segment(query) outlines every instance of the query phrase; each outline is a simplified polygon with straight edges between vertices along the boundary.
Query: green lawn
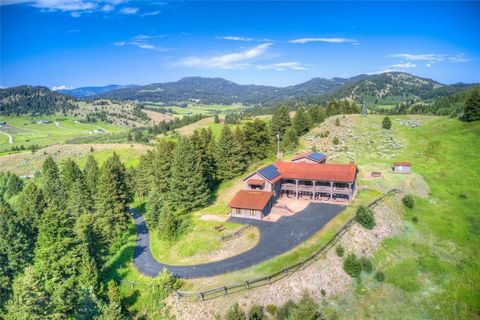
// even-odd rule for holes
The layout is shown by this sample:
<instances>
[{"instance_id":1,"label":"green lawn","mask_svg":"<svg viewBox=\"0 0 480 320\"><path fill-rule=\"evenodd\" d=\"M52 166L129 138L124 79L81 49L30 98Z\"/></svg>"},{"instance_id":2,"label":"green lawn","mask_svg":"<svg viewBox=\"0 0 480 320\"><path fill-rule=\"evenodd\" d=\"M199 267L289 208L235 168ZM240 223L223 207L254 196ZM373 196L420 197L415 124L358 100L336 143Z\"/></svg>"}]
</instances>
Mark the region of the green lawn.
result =
<instances>
[{"instance_id":1,"label":"green lawn","mask_svg":"<svg viewBox=\"0 0 480 320\"><path fill-rule=\"evenodd\" d=\"M56 144L60 144L72 138L93 135L92 131L96 129L103 129L110 133L116 133L125 131L128 129L118 126L109 124L99 121L93 124L75 123L79 118L68 116L53 116L32 117L28 116L1 117L0 120L5 121L14 128L8 129L0 127L0 130L8 133L13 136L13 144L11 145L3 142L6 136L2 134L0 140L1 144L0 151L8 150L13 146L18 146L22 145L28 148L31 145L37 144L42 147ZM36 124L40 120L49 120L53 122L46 124ZM54 122L58 122L58 127Z\"/></svg>"}]
</instances>

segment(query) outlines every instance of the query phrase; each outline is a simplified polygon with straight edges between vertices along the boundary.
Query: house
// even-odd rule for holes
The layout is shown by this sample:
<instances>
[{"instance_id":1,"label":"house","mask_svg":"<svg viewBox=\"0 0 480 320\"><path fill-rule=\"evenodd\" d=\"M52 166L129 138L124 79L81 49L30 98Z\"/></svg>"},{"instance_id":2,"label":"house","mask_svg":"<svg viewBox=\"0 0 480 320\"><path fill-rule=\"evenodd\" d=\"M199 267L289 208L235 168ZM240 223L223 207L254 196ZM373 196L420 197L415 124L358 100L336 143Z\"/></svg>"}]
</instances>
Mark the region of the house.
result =
<instances>
[{"instance_id":1,"label":"house","mask_svg":"<svg viewBox=\"0 0 480 320\"><path fill-rule=\"evenodd\" d=\"M266 217L279 198L283 197L317 202L326 201L333 203L349 203L356 194L356 180L357 168L355 164L329 164L322 162L311 162L306 155L303 162L294 161L290 162L278 161L260 169L246 177L243 181L243 187L229 204L231 216L256 219L260 220Z\"/></svg>"},{"instance_id":2,"label":"house","mask_svg":"<svg viewBox=\"0 0 480 320\"><path fill-rule=\"evenodd\" d=\"M411 163L409 162L395 162L392 169L394 173L402 173L407 174L411 173Z\"/></svg>"},{"instance_id":3,"label":"house","mask_svg":"<svg viewBox=\"0 0 480 320\"><path fill-rule=\"evenodd\" d=\"M6 125L6 122L4 121L0 121L0 125Z\"/></svg>"},{"instance_id":4,"label":"house","mask_svg":"<svg viewBox=\"0 0 480 320\"><path fill-rule=\"evenodd\" d=\"M326 161L326 157L324 154L317 152L306 152L308 153L301 154L297 156L295 156L292 160L292 162L299 163L325 163Z\"/></svg>"}]
</instances>

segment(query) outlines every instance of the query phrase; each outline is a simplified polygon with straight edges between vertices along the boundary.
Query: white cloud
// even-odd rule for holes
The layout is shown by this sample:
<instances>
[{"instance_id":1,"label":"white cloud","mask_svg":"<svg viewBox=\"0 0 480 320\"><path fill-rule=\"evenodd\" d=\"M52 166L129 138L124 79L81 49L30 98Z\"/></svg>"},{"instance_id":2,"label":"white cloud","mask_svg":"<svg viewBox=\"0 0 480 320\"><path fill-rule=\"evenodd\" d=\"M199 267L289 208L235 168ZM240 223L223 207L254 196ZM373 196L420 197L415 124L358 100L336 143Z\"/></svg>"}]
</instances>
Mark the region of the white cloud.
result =
<instances>
[{"instance_id":1,"label":"white cloud","mask_svg":"<svg viewBox=\"0 0 480 320\"><path fill-rule=\"evenodd\" d=\"M465 54L457 54L459 55L451 56L448 58L451 62L458 63L462 63L467 62L470 60L465 57Z\"/></svg>"},{"instance_id":2,"label":"white cloud","mask_svg":"<svg viewBox=\"0 0 480 320\"><path fill-rule=\"evenodd\" d=\"M416 65L410 62L405 62L407 63L403 63L395 64L388 67L390 68L415 68L416 66Z\"/></svg>"},{"instance_id":3,"label":"white cloud","mask_svg":"<svg viewBox=\"0 0 480 320\"><path fill-rule=\"evenodd\" d=\"M68 90L73 89L73 87L64 85L59 85L61 86L55 86L50 89L53 91L64 90Z\"/></svg>"},{"instance_id":4,"label":"white cloud","mask_svg":"<svg viewBox=\"0 0 480 320\"><path fill-rule=\"evenodd\" d=\"M165 36L166 35L152 35L154 36L140 34L140 35L135 36L130 39L126 41L119 41L112 43L116 46L120 47L128 45L135 46L139 48L144 49L158 51L168 51L169 49L164 48L150 43L150 42L147 41L150 39L157 38L161 38Z\"/></svg>"},{"instance_id":5,"label":"white cloud","mask_svg":"<svg viewBox=\"0 0 480 320\"><path fill-rule=\"evenodd\" d=\"M122 13L128 15L136 14L139 10L139 8L133 7L123 7L125 8L121 8L120 11Z\"/></svg>"},{"instance_id":6,"label":"white cloud","mask_svg":"<svg viewBox=\"0 0 480 320\"><path fill-rule=\"evenodd\" d=\"M287 41L290 43L304 44L314 42L338 43L351 43L357 45L359 44L357 40L353 39L345 38L298 38L300 39L295 39Z\"/></svg>"},{"instance_id":7,"label":"white cloud","mask_svg":"<svg viewBox=\"0 0 480 320\"><path fill-rule=\"evenodd\" d=\"M210 57L203 58L194 56L185 58L178 63L177 64L182 66L191 67L214 68L229 69L239 68L243 68L249 66L250 61L263 55L271 45L271 43L264 43L254 47L238 52L221 55Z\"/></svg>"},{"instance_id":8,"label":"white cloud","mask_svg":"<svg viewBox=\"0 0 480 320\"><path fill-rule=\"evenodd\" d=\"M254 41L254 39L253 38L237 36L224 36L220 37L216 37L219 39L235 41Z\"/></svg>"},{"instance_id":9,"label":"white cloud","mask_svg":"<svg viewBox=\"0 0 480 320\"><path fill-rule=\"evenodd\" d=\"M425 54L414 54L402 53L399 53L395 54L390 54L385 57L390 58L398 58L413 61L427 61L430 63L434 63L439 62L445 60L446 56L445 54L435 54L431 53Z\"/></svg>"},{"instance_id":10,"label":"white cloud","mask_svg":"<svg viewBox=\"0 0 480 320\"><path fill-rule=\"evenodd\" d=\"M142 18L144 16L154 16L159 14L163 11L159 10L154 11L148 12L141 14Z\"/></svg>"},{"instance_id":11,"label":"white cloud","mask_svg":"<svg viewBox=\"0 0 480 320\"><path fill-rule=\"evenodd\" d=\"M277 71L296 70L308 70L307 66L306 66L300 62L296 61L291 61L292 62L271 63L273 64L263 65L255 65L258 69L263 70L273 70Z\"/></svg>"},{"instance_id":12,"label":"white cloud","mask_svg":"<svg viewBox=\"0 0 480 320\"><path fill-rule=\"evenodd\" d=\"M430 68L432 66L430 65L432 64L428 63L427 62L426 67Z\"/></svg>"}]
</instances>

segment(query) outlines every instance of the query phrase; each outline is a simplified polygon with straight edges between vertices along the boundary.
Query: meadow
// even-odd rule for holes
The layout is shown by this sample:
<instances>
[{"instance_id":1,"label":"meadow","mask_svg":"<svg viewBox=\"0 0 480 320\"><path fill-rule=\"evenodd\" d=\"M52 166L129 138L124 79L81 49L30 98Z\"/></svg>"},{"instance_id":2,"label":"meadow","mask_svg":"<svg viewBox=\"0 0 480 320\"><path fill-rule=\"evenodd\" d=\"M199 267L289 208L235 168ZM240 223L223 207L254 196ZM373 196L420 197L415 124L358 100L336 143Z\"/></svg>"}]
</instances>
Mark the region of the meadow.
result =
<instances>
[{"instance_id":1,"label":"meadow","mask_svg":"<svg viewBox=\"0 0 480 320\"><path fill-rule=\"evenodd\" d=\"M60 116L50 115L52 116L32 117L29 116L1 117L0 121L6 121L7 125L0 127L0 131L7 133L13 137L13 144L9 144L6 135L0 135L0 153L8 151L13 147L23 146L27 148L32 145L37 145L41 147L64 143L70 139L78 137L114 133L126 132L128 128L99 121L92 123L82 123L78 122L81 118L69 116ZM52 122L38 125L37 121L47 120ZM104 130L104 133L94 133L93 130Z\"/></svg>"},{"instance_id":2,"label":"meadow","mask_svg":"<svg viewBox=\"0 0 480 320\"><path fill-rule=\"evenodd\" d=\"M170 110L174 111L173 115L183 116L187 114L193 114L216 115L214 114L224 115L227 113L241 111L248 107L241 104L224 105L216 104L212 104L208 105L206 104L190 103L184 108L177 106L170 106L151 102L145 103L146 107L158 109L167 111Z\"/></svg>"}]
</instances>

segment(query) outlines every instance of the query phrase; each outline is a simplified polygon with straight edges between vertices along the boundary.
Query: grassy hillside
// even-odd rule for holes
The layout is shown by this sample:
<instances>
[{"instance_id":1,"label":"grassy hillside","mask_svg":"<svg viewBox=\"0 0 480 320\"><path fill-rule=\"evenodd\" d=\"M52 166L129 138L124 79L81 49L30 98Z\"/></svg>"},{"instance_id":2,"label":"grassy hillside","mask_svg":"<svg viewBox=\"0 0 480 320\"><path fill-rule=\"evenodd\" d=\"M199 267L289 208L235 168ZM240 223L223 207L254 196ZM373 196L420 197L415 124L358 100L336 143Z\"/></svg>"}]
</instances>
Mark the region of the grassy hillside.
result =
<instances>
[{"instance_id":1,"label":"grassy hillside","mask_svg":"<svg viewBox=\"0 0 480 320\"><path fill-rule=\"evenodd\" d=\"M1 117L1 121L4 121L8 124L0 127L0 131L4 132L12 136L13 140L13 144L4 143L0 144L0 152L4 152L10 150L12 146L18 146L22 145L27 148L32 145L38 145L42 147L63 143L70 139L78 137L96 135L105 133L94 133L93 131L97 129L102 129L107 133L113 133L126 132L126 128L99 121L87 124L78 122L78 118L67 116L53 116L33 117L27 116ZM41 120L48 120L52 122L41 125L36 122ZM6 135L2 134L2 139Z\"/></svg>"},{"instance_id":2,"label":"grassy hillside","mask_svg":"<svg viewBox=\"0 0 480 320\"><path fill-rule=\"evenodd\" d=\"M385 241L382 248L376 252L374 259L375 267L385 271L386 283L381 285L370 279L362 279L362 283L354 283L348 295L339 297L338 305L332 308L343 318L370 318L409 319L478 319L480 307L480 256L478 250L480 246L480 198L478 183L480 176L479 142L480 136L480 122L468 123L442 118L430 118L417 128L412 128L393 124L394 128L406 144L401 150L397 158L411 161L415 172L423 176L430 189L429 195L426 199L417 198L415 208L405 211L405 231L400 235ZM360 121L369 121L380 126L380 117L369 117ZM418 223L412 223L412 217L417 217Z\"/></svg>"}]
</instances>

